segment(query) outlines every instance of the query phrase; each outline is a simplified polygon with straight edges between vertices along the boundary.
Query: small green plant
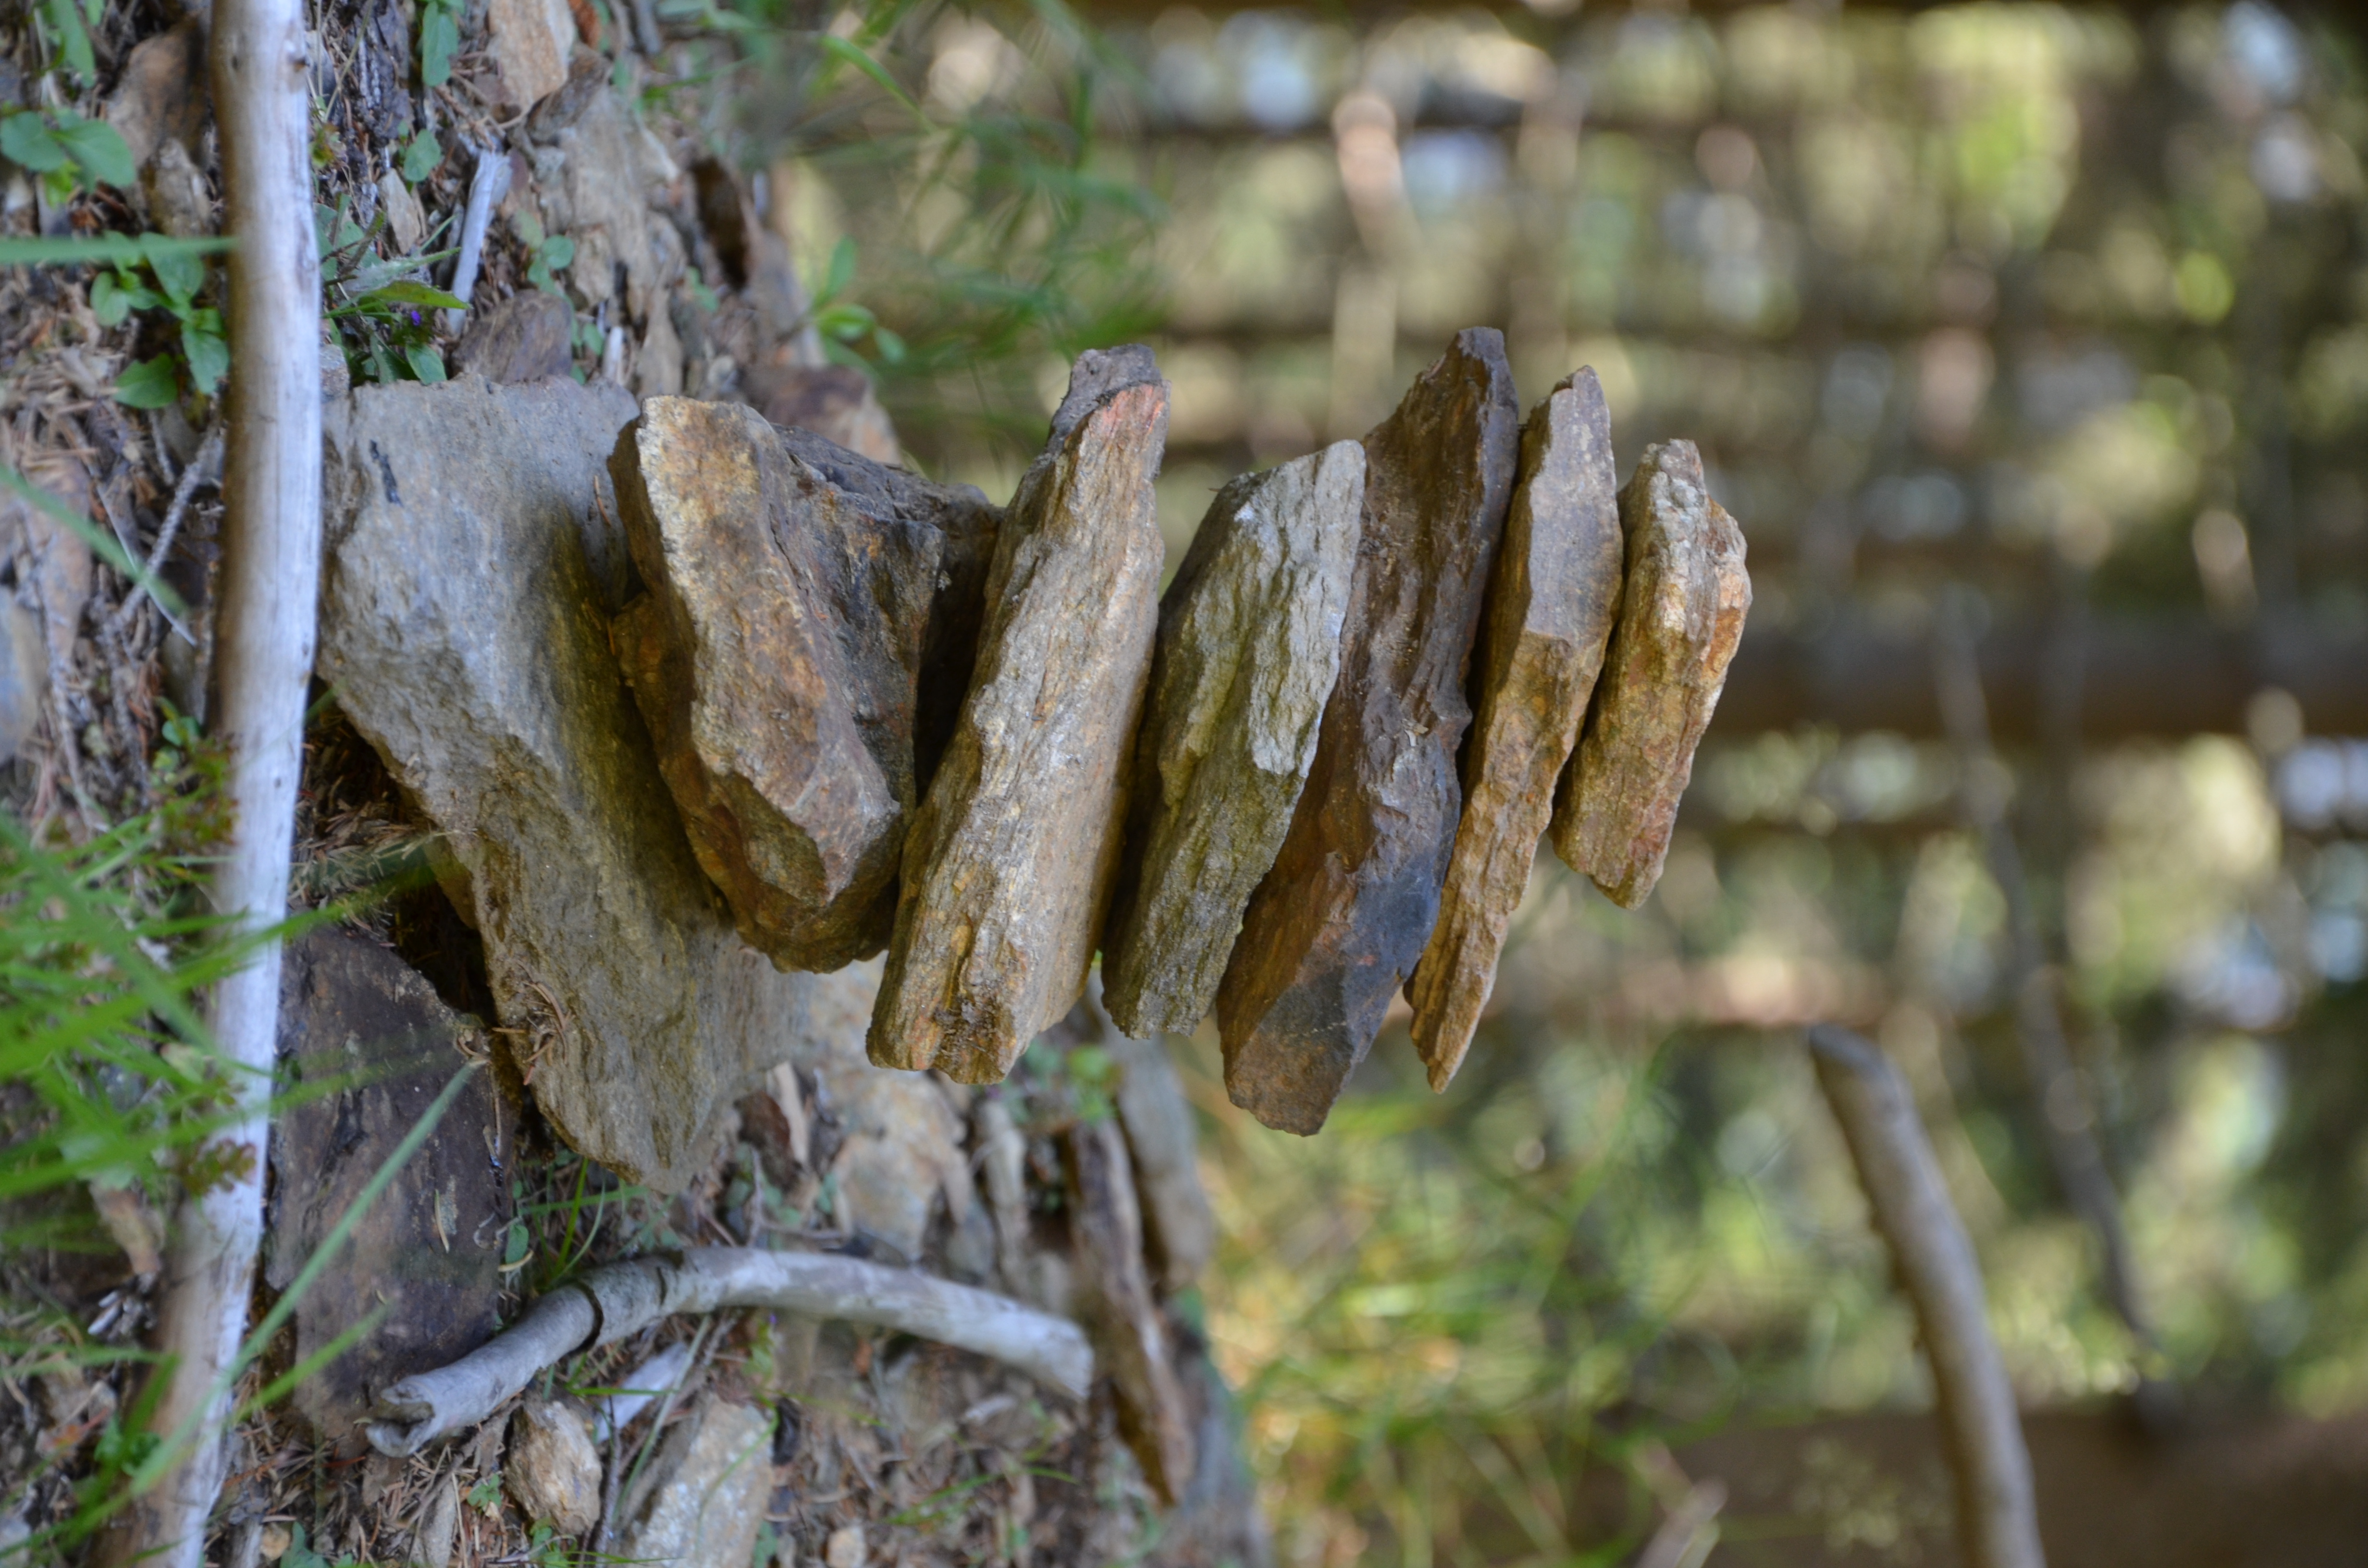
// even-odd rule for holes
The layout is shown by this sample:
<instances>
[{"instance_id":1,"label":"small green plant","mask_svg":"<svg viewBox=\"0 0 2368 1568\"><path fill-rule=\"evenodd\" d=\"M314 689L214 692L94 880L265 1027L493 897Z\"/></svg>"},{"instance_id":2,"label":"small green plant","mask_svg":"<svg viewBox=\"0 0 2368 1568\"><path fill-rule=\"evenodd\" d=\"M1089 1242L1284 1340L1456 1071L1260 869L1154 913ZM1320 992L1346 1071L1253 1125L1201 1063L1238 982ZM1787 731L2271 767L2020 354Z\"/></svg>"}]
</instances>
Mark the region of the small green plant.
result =
<instances>
[{"instance_id":1,"label":"small green plant","mask_svg":"<svg viewBox=\"0 0 2368 1568\"><path fill-rule=\"evenodd\" d=\"M530 211L521 211L513 222L514 231L529 254L528 279L536 289L564 299L564 291L555 274L571 267L575 258L575 243L565 235L547 235L538 217Z\"/></svg>"},{"instance_id":2,"label":"small green plant","mask_svg":"<svg viewBox=\"0 0 2368 1568\"><path fill-rule=\"evenodd\" d=\"M424 127L405 142L400 155L399 169L403 178L409 185L416 186L426 180L442 162L443 151L432 129Z\"/></svg>"},{"instance_id":3,"label":"small green plant","mask_svg":"<svg viewBox=\"0 0 2368 1568\"><path fill-rule=\"evenodd\" d=\"M419 52L422 86L432 88L443 85L450 80L451 60L458 51L461 0L426 0L420 8Z\"/></svg>"},{"instance_id":4,"label":"small green plant","mask_svg":"<svg viewBox=\"0 0 2368 1568\"><path fill-rule=\"evenodd\" d=\"M86 118L63 108L47 111L24 110L0 118L0 154L42 178L45 194L53 204L68 200L78 188L92 188L98 185L127 186L135 181L137 170L120 133L102 120Z\"/></svg>"},{"instance_id":5,"label":"small green plant","mask_svg":"<svg viewBox=\"0 0 2368 1568\"><path fill-rule=\"evenodd\" d=\"M489 1518L498 1516L501 1506L502 1477L498 1471L487 1473L473 1484L466 1494L466 1503Z\"/></svg>"},{"instance_id":6,"label":"small green plant","mask_svg":"<svg viewBox=\"0 0 2368 1568\"><path fill-rule=\"evenodd\" d=\"M107 0L41 0L32 10L45 57L65 65L68 73L80 82L89 82L96 76L97 69L90 32L103 18Z\"/></svg>"},{"instance_id":7,"label":"small green plant","mask_svg":"<svg viewBox=\"0 0 2368 1568\"><path fill-rule=\"evenodd\" d=\"M367 228L353 222L341 199L336 206L315 208L324 286L330 301L324 314L336 325L354 378L381 383L408 380L434 383L447 379L443 358L434 344L433 311L467 309L466 302L412 276L452 252L443 251L379 259L372 248L386 225L382 210Z\"/></svg>"},{"instance_id":8,"label":"small green plant","mask_svg":"<svg viewBox=\"0 0 2368 1568\"><path fill-rule=\"evenodd\" d=\"M90 302L94 316L106 327L119 324L136 310L165 309L178 324L178 350L164 352L126 370L118 380L114 396L127 406L142 409L163 407L179 396L179 369L186 367L190 385L200 396L212 397L229 368L229 352L219 309L197 302L208 275L203 257L184 252L160 249L98 275L90 288Z\"/></svg>"},{"instance_id":9,"label":"small green plant","mask_svg":"<svg viewBox=\"0 0 2368 1568\"><path fill-rule=\"evenodd\" d=\"M901 364L905 357L905 343L899 334L879 324L871 309L844 298L854 278L858 255L854 239L843 236L836 246L823 285L816 290L812 320L825 339L825 351L836 361L863 369L866 362L855 347L869 337L879 358L889 365Z\"/></svg>"}]
</instances>

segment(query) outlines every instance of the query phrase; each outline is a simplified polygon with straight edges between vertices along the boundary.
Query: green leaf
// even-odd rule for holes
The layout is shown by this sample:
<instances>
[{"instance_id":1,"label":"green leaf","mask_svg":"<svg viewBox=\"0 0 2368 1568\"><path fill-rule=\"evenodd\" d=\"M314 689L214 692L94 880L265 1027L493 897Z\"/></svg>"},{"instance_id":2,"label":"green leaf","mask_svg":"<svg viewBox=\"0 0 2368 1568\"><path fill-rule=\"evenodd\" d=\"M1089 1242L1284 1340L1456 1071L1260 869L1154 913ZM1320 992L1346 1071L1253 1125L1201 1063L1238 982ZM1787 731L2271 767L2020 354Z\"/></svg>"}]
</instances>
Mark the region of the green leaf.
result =
<instances>
[{"instance_id":1,"label":"green leaf","mask_svg":"<svg viewBox=\"0 0 2368 1568\"><path fill-rule=\"evenodd\" d=\"M149 257L151 268L166 297L177 307L186 307L203 286L205 278L205 265L202 257L186 254L169 254Z\"/></svg>"},{"instance_id":2,"label":"green leaf","mask_svg":"<svg viewBox=\"0 0 2368 1568\"><path fill-rule=\"evenodd\" d=\"M446 369L440 353L429 345L416 345L404 349L404 358L414 375L420 382L436 383L446 380Z\"/></svg>"},{"instance_id":3,"label":"green leaf","mask_svg":"<svg viewBox=\"0 0 2368 1568\"><path fill-rule=\"evenodd\" d=\"M856 304L841 304L829 307L815 315L815 324L823 331L844 341L851 341L860 338L871 330L876 324L876 319L869 309Z\"/></svg>"},{"instance_id":4,"label":"green leaf","mask_svg":"<svg viewBox=\"0 0 2368 1568\"><path fill-rule=\"evenodd\" d=\"M131 185L137 178L137 169L131 154L120 133L102 120L63 115L55 138L65 146L90 182L120 187Z\"/></svg>"},{"instance_id":5,"label":"green leaf","mask_svg":"<svg viewBox=\"0 0 2368 1568\"><path fill-rule=\"evenodd\" d=\"M826 303L845 290L852 281L858 258L857 247L851 236L843 235L834 248L823 286L819 291L819 302Z\"/></svg>"},{"instance_id":6,"label":"green leaf","mask_svg":"<svg viewBox=\"0 0 2368 1568\"><path fill-rule=\"evenodd\" d=\"M96 75L96 65L86 23L78 8L69 0L47 0L41 9L51 31L56 35L59 50L69 71L78 78L87 80Z\"/></svg>"},{"instance_id":7,"label":"green leaf","mask_svg":"<svg viewBox=\"0 0 2368 1568\"><path fill-rule=\"evenodd\" d=\"M902 364L906 355L906 346L900 335L886 327L875 325L872 335L882 359L890 364Z\"/></svg>"},{"instance_id":8,"label":"green leaf","mask_svg":"<svg viewBox=\"0 0 2368 1568\"><path fill-rule=\"evenodd\" d=\"M443 154L439 142L431 129L423 128L405 143L401 155L400 173L406 183L416 186L428 177L441 163Z\"/></svg>"},{"instance_id":9,"label":"green leaf","mask_svg":"<svg viewBox=\"0 0 2368 1568\"><path fill-rule=\"evenodd\" d=\"M553 270L564 270L572 265L575 253L575 244L572 238L563 235L547 238L539 248L542 264Z\"/></svg>"},{"instance_id":10,"label":"green leaf","mask_svg":"<svg viewBox=\"0 0 2368 1568\"><path fill-rule=\"evenodd\" d=\"M445 85L450 79L451 60L457 52L459 41L457 17L449 7L431 5L422 15L420 39L421 79L423 85L431 88Z\"/></svg>"},{"instance_id":11,"label":"green leaf","mask_svg":"<svg viewBox=\"0 0 2368 1568\"><path fill-rule=\"evenodd\" d=\"M184 353L188 359L193 384L201 395L212 397L229 368L229 349L219 331L192 319L183 323L180 335Z\"/></svg>"},{"instance_id":12,"label":"green leaf","mask_svg":"<svg viewBox=\"0 0 2368 1568\"><path fill-rule=\"evenodd\" d=\"M63 168L71 161L67 149L39 114L28 111L13 114L0 119L0 154L33 173L47 173Z\"/></svg>"},{"instance_id":13,"label":"green leaf","mask_svg":"<svg viewBox=\"0 0 2368 1568\"><path fill-rule=\"evenodd\" d=\"M93 315L102 326L112 327L120 324L133 308L132 290L119 286L114 272L104 272L93 280L89 297Z\"/></svg>"},{"instance_id":14,"label":"green leaf","mask_svg":"<svg viewBox=\"0 0 2368 1568\"><path fill-rule=\"evenodd\" d=\"M234 242L229 237L176 239L157 235L134 236L108 234L84 237L0 237L0 266L42 266L106 262L126 267L167 252L203 255L229 250ZM5 122L0 122L0 135L5 135Z\"/></svg>"},{"instance_id":15,"label":"green leaf","mask_svg":"<svg viewBox=\"0 0 2368 1568\"><path fill-rule=\"evenodd\" d=\"M359 303L439 309L467 310L469 303L446 291L413 280L399 280L372 290L361 297Z\"/></svg>"},{"instance_id":16,"label":"green leaf","mask_svg":"<svg viewBox=\"0 0 2368 1568\"><path fill-rule=\"evenodd\" d=\"M154 409L165 407L176 402L179 392L173 355L165 353L129 368L118 377L113 392L116 401L126 406L137 409Z\"/></svg>"},{"instance_id":17,"label":"green leaf","mask_svg":"<svg viewBox=\"0 0 2368 1568\"><path fill-rule=\"evenodd\" d=\"M826 32L818 41L825 57L852 66L871 79L917 119L928 119L919 106L878 60L853 41Z\"/></svg>"}]
</instances>

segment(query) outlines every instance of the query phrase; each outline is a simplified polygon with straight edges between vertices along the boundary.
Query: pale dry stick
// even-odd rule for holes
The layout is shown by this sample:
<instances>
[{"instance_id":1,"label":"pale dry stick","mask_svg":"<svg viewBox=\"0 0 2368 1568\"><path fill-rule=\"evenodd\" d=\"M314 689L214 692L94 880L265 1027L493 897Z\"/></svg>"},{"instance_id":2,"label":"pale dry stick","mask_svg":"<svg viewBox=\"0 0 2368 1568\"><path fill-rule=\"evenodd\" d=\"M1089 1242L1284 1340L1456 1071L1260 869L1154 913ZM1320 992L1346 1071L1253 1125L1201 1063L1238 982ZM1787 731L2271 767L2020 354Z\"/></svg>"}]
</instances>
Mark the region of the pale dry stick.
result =
<instances>
[{"instance_id":1,"label":"pale dry stick","mask_svg":"<svg viewBox=\"0 0 2368 1568\"><path fill-rule=\"evenodd\" d=\"M450 292L465 302L471 301L481 263L484 244L495 204L507 194L511 180L508 155L495 149L480 152L471 180ZM465 312L448 309L443 313L447 332L461 332Z\"/></svg>"},{"instance_id":2,"label":"pale dry stick","mask_svg":"<svg viewBox=\"0 0 2368 1568\"><path fill-rule=\"evenodd\" d=\"M279 1021L280 944L255 938L285 917L307 685L313 663L321 543L320 293L310 155L310 86L303 6L297 0L216 0L211 12L211 91L220 139L225 229L237 238L226 269L229 347L223 541L215 660L231 822L211 892L216 911L254 948L243 965L213 986L206 1018L243 1118L217 1138L207 1165L223 1174L180 1206L159 1311L157 1394L147 1427L177 1452L103 1536L97 1561L153 1568L199 1568L208 1517L224 1480L226 1422L261 1232L269 1094Z\"/></svg>"},{"instance_id":3,"label":"pale dry stick","mask_svg":"<svg viewBox=\"0 0 2368 1568\"><path fill-rule=\"evenodd\" d=\"M1945 597L1934 630L1934 666L1939 703L1963 778L1961 801L1967 822L1982 838L1992 876L2007 903L2009 960L2017 1029L2035 1118L2063 1196L2098 1237L2105 1294L2150 1361L2157 1344L2139 1287L2115 1189L2096 1135L2094 1109L2082 1078L2073 1065L2016 838L2007 819L2003 766L1992 749L1975 638L1962 594ZM2153 1425L2168 1418L2173 1391L2148 1371L2142 1371L2135 1403L2141 1415Z\"/></svg>"},{"instance_id":4,"label":"pale dry stick","mask_svg":"<svg viewBox=\"0 0 2368 1568\"><path fill-rule=\"evenodd\" d=\"M1093 1380L1093 1354L1079 1326L1001 1296L923 1274L829 1255L782 1253L746 1247L701 1247L603 1267L542 1297L518 1324L448 1367L400 1380L382 1392L378 1406L384 1418L366 1427L370 1443L381 1453L399 1458L451 1431L481 1422L546 1368L567 1355L624 1338L666 1316L737 1307L761 1307L867 1324L944 1343L1005 1362L1072 1398L1082 1398Z\"/></svg>"},{"instance_id":5,"label":"pale dry stick","mask_svg":"<svg viewBox=\"0 0 2368 1568\"><path fill-rule=\"evenodd\" d=\"M1938 1164L1903 1078L1873 1045L1846 1029L1821 1024L1808 1032L1820 1085L1848 1142L1878 1230L1886 1242L1916 1317L1935 1385L1936 1412L1957 1484L1960 1541L1968 1568L2044 1568L2031 1466L2013 1392L1987 1321L1985 1288L1972 1244L1946 1191Z\"/></svg>"},{"instance_id":6,"label":"pale dry stick","mask_svg":"<svg viewBox=\"0 0 2368 1568\"><path fill-rule=\"evenodd\" d=\"M155 541L145 562L145 582L135 582L110 619L112 630L119 635L127 628L143 595L155 603L160 614L185 642L195 647L195 640L186 627L146 585L157 580L157 574L179 532L196 491L220 460L224 440L219 426L210 433L190 463L181 472Z\"/></svg>"}]
</instances>

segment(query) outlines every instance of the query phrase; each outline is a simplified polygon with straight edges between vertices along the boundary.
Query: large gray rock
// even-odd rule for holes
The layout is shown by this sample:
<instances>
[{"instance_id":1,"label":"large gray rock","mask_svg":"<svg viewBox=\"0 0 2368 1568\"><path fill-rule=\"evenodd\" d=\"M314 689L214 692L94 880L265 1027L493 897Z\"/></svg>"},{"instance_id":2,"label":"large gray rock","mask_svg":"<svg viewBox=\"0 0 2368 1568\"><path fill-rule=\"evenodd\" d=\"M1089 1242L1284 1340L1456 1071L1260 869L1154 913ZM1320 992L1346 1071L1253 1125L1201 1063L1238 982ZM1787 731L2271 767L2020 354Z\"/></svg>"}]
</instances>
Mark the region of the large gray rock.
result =
<instances>
[{"instance_id":1,"label":"large gray rock","mask_svg":"<svg viewBox=\"0 0 2368 1568\"><path fill-rule=\"evenodd\" d=\"M326 412L324 494L326 530L319 671L405 791L439 830L438 869L460 911L478 928L505 1037L543 1112L572 1145L627 1178L671 1191L687 1180L710 1147L719 1113L788 1054L801 1031L806 977L780 973L738 941L722 901L700 871L609 646L608 619L622 600L627 564L604 463L635 406L628 393L556 381L500 389L467 375L446 384L367 387Z\"/></svg>"},{"instance_id":2,"label":"large gray rock","mask_svg":"<svg viewBox=\"0 0 2368 1568\"><path fill-rule=\"evenodd\" d=\"M1752 600L1743 533L1735 519L1708 494L1699 454L1691 441L1650 445L1620 498L1625 561L1623 599L1585 733L1559 787L1550 831L1559 857L1624 909L1640 906L1657 882L1696 749L1715 709Z\"/></svg>"},{"instance_id":3,"label":"large gray rock","mask_svg":"<svg viewBox=\"0 0 2368 1568\"><path fill-rule=\"evenodd\" d=\"M1577 743L1621 600L1623 551L1609 416L1596 376L1584 369L1568 378L1531 412L1523 432L1520 472L1487 597L1474 684L1477 711L1463 758L1464 801L1435 926L1406 993L1413 1006L1412 1036L1435 1090L1443 1090L1463 1059L1490 991L1511 918L1527 890L1536 850L1553 811L1556 783Z\"/></svg>"},{"instance_id":4,"label":"large gray rock","mask_svg":"<svg viewBox=\"0 0 2368 1568\"><path fill-rule=\"evenodd\" d=\"M998 533L971 687L951 740L906 838L897 913L868 1049L882 1066L938 1069L964 1083L999 1081L1031 1038L1064 1015L1082 992L1117 869L1128 767L1155 636L1161 550L1153 485L1165 446L1168 389L1145 348L1081 355L1046 449L1024 477Z\"/></svg>"},{"instance_id":5,"label":"large gray rock","mask_svg":"<svg viewBox=\"0 0 2368 1568\"><path fill-rule=\"evenodd\" d=\"M1360 526L1366 457L1358 443L1344 440L1317 453L1234 481L1219 492L1162 602L1158 642L1137 745L1127 853L1103 953L1104 1004L1128 1036L1191 1031L1214 1000L1246 906L1287 833L1315 752L1320 719L1339 670L1342 621Z\"/></svg>"}]
</instances>

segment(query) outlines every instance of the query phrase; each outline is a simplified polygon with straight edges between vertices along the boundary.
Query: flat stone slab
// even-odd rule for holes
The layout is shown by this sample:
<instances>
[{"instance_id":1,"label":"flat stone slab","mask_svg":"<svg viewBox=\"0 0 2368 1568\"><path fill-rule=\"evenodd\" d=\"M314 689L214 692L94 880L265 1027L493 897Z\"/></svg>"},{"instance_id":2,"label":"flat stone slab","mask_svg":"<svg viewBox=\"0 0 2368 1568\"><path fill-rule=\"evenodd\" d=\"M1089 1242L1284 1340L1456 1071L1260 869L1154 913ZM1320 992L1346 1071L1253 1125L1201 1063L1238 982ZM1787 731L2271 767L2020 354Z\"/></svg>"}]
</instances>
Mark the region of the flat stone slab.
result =
<instances>
[{"instance_id":1,"label":"flat stone slab","mask_svg":"<svg viewBox=\"0 0 2368 1568\"><path fill-rule=\"evenodd\" d=\"M1622 607L1585 734L1560 786L1551 828L1559 856L1623 908L1639 907L1656 884L1698 743L1711 720L1752 599L1740 527L1709 494L1694 444L1680 440L1649 446L1619 503L1625 539L1625 584Z\"/></svg>"},{"instance_id":2,"label":"flat stone slab","mask_svg":"<svg viewBox=\"0 0 2368 1568\"><path fill-rule=\"evenodd\" d=\"M625 1533L620 1556L631 1562L682 1568L746 1568L752 1562L773 1488L770 1440L774 1419L771 1414L706 1394L698 1401L689 1417L669 1429L653 1472L657 1481L646 1488L647 1505Z\"/></svg>"},{"instance_id":3,"label":"flat stone slab","mask_svg":"<svg viewBox=\"0 0 2368 1568\"><path fill-rule=\"evenodd\" d=\"M1344 441L1304 458L1235 480L1217 494L1161 604L1158 641L1136 751L1126 855L1103 951L1104 1002L1121 1030L1134 1038L1192 1030L1214 1001L1247 903L1281 848L1314 756L1321 717L1338 674L1342 624L1361 519L1366 456L1359 444Z\"/></svg>"},{"instance_id":4,"label":"flat stone slab","mask_svg":"<svg viewBox=\"0 0 2368 1568\"><path fill-rule=\"evenodd\" d=\"M404 1376L447 1365L479 1346L499 1328L500 1267L509 1216L510 1119L489 1074L480 1070L461 1090L431 1133L360 1218L347 1244L296 1304L296 1358L303 1361L376 1314L376 1321L354 1344L298 1383L290 1395L297 1413L331 1443L353 1437L380 1388ZM375 940L324 927L298 938L283 955L279 1052L298 1090L275 1118L269 1154L275 1172L266 1279L283 1291L469 1059L459 1047L468 1035L482 1054L483 1036L444 1005L426 980Z\"/></svg>"},{"instance_id":5,"label":"flat stone slab","mask_svg":"<svg viewBox=\"0 0 2368 1568\"><path fill-rule=\"evenodd\" d=\"M925 651L939 600L983 588L975 571L960 582L945 571L943 534L934 521L840 489L751 408L664 396L651 399L618 445L610 465L634 562L647 590L616 621L617 648L701 867L724 892L745 938L784 968L831 970L884 947L894 915L898 863L916 793L915 731ZM977 493L931 488L936 507L970 521Z\"/></svg>"},{"instance_id":6,"label":"flat stone slab","mask_svg":"<svg viewBox=\"0 0 2368 1568\"><path fill-rule=\"evenodd\" d=\"M1106 914L1121 846L1126 777L1156 632L1157 581L1163 555L1153 488L1165 441L1169 391L1146 348L1130 347L1080 356L1046 449L1023 478L997 536L971 684L952 736L906 838L898 909L867 1049L877 1064L916 1070L933 1065L964 1084L1000 1081L1027 1043L1076 1002Z\"/></svg>"},{"instance_id":7,"label":"flat stone slab","mask_svg":"<svg viewBox=\"0 0 2368 1568\"><path fill-rule=\"evenodd\" d=\"M1478 702L1463 760L1463 807L1441 893L1439 918L1406 992L1413 1007L1412 1036L1435 1090L1443 1090L1463 1059L1491 988L1511 916L1526 892L1537 847L1552 814L1556 784L1577 744L1622 598L1623 551L1609 416L1595 373L1581 369L1533 409L1523 430L1520 468L1486 598L1474 680Z\"/></svg>"},{"instance_id":8,"label":"flat stone slab","mask_svg":"<svg viewBox=\"0 0 2368 1568\"><path fill-rule=\"evenodd\" d=\"M1361 540L1344 625L1340 674L1324 713L1315 756L1282 848L1248 905L1216 1004L1230 1098L1270 1127L1309 1135L1319 1130L1431 934L1462 801L1456 756L1471 715L1463 682L1490 566L1516 475L1520 416L1498 332L1471 328L1419 378L1393 415L1366 437L1367 474Z\"/></svg>"},{"instance_id":9,"label":"flat stone slab","mask_svg":"<svg viewBox=\"0 0 2368 1568\"><path fill-rule=\"evenodd\" d=\"M442 384L366 387L324 412L324 568L318 668L347 713L438 833L434 859L457 908L480 932L506 1048L546 1116L570 1144L627 1179L670 1192L689 1179L719 1134L719 1115L791 1051L801 1028L808 977L780 973L739 941L723 901L700 869L610 646L609 619L621 605L629 568L604 464L635 407L629 393L559 381L498 388L469 374Z\"/></svg>"}]
</instances>

